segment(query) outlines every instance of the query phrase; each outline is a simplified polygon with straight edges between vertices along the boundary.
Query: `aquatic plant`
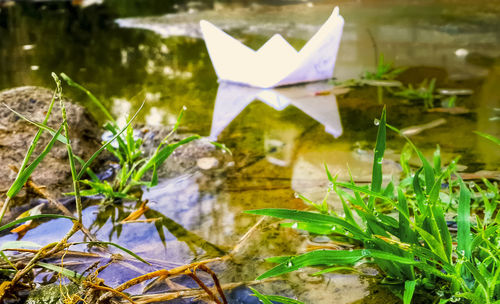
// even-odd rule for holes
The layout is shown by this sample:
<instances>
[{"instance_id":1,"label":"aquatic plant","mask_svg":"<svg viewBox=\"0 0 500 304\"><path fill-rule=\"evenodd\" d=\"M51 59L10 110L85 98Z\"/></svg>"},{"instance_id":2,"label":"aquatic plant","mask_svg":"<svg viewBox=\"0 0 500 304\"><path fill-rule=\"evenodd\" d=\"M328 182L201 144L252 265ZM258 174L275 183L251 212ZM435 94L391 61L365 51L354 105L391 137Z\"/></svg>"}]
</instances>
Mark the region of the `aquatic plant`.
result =
<instances>
[{"instance_id":1,"label":"aquatic plant","mask_svg":"<svg viewBox=\"0 0 500 304\"><path fill-rule=\"evenodd\" d=\"M436 80L434 78L429 81L428 79L422 80L424 81L417 86L419 87L414 87L410 84L405 88L401 90L396 92L391 92L395 96L402 97L409 100L423 100L426 108L434 108L434 99L440 97L435 95L435 84Z\"/></svg>"},{"instance_id":2,"label":"aquatic plant","mask_svg":"<svg viewBox=\"0 0 500 304\"><path fill-rule=\"evenodd\" d=\"M100 180L94 172L87 167L77 176L80 180L84 173L87 173L90 179L80 181L90 187L90 189L82 191L83 195L87 195L104 194L109 202L116 198L125 198L134 199L129 194L130 190L136 186L154 187L158 182L157 170L177 148L201 137L198 135L193 135L173 143L168 143L169 138L178 129L185 110L184 107L179 114L176 123L171 131L163 138L153 154L148 157L144 157L143 142L142 138L135 136L132 122L142 107L140 107L136 114L127 120L125 132L121 131L113 117L106 109L102 103L89 91L63 73L61 76L69 85L78 89L87 94L92 102L105 114L109 121L105 126L105 129L111 132L113 136L112 140L107 143L115 142L117 146L106 144L105 147L119 162L119 171L115 174L115 179L111 184L107 181ZM147 181L142 179L151 171L151 179Z\"/></svg>"},{"instance_id":3,"label":"aquatic plant","mask_svg":"<svg viewBox=\"0 0 500 304\"><path fill-rule=\"evenodd\" d=\"M2 245L0 255L5 262L12 267L11 276L8 281L4 281L0 286L0 300L17 288L21 280L35 267L43 267L60 273L75 278L74 273L56 266L41 262L42 259L53 256L56 253L73 245L67 241L77 232L83 230L82 225L82 207L79 180L75 164L75 160L69 138L69 129L67 121L66 109L62 97L62 92L61 83L57 75L53 73L52 75L56 83L56 89L45 118L42 123L35 123L39 128L30 145L23 161L17 177L7 192L7 198L4 202L0 216L0 222L3 217L7 209L12 198L23 188L30 176L56 143L58 141L66 145L73 184L76 208L76 217L69 215L47 214L40 214L28 216L12 221L0 227L0 231L6 230L19 224L34 220L41 218L65 218L70 220L74 223L70 229L61 240L42 246L29 242L30 246L40 247L31 258L20 270L13 265L3 251L17 246L24 247L28 242L12 242ZM53 106L57 99L60 103L62 123L56 132L46 125L51 114ZM28 165L42 134L45 130L52 134L52 138L41 153ZM105 242L108 245L112 245L121 249L144 262L145 261L130 251L114 243ZM95 157L82 165L82 171L86 168ZM97 245L102 245L103 242L91 242Z\"/></svg>"},{"instance_id":4,"label":"aquatic plant","mask_svg":"<svg viewBox=\"0 0 500 304\"><path fill-rule=\"evenodd\" d=\"M381 54L377 62L376 70L374 72L370 71L365 71L360 78L350 79L343 81L335 81L334 84L344 87L358 87L371 86L377 88L377 101L382 104L385 89L391 95L396 97L403 98L414 101L418 100L423 101L426 109L430 109L434 107L434 100L442 100L444 105L448 108L454 108L457 100L457 95L469 95L473 92L467 89L443 90L448 92L442 94L436 91L435 83L436 79L425 79L419 84L415 86L412 84L405 85L396 79L407 68L397 68L391 63L385 62L383 54Z\"/></svg>"},{"instance_id":5,"label":"aquatic plant","mask_svg":"<svg viewBox=\"0 0 500 304\"><path fill-rule=\"evenodd\" d=\"M384 61L384 57L382 53L378 59L375 72L366 71L362 74L360 78L353 79L349 79L344 81L339 82L335 81L336 85L352 87L361 87L366 85L378 87L397 87L402 86L401 82L395 80L397 77L399 75L407 69L405 68L395 68L392 63L388 63Z\"/></svg>"},{"instance_id":6,"label":"aquatic plant","mask_svg":"<svg viewBox=\"0 0 500 304\"><path fill-rule=\"evenodd\" d=\"M380 54L377 64L376 71L374 72L365 72L361 79L372 80L393 80L397 78L400 74L406 70L406 68L395 68L393 63L389 63L385 62L383 54Z\"/></svg>"},{"instance_id":7,"label":"aquatic plant","mask_svg":"<svg viewBox=\"0 0 500 304\"><path fill-rule=\"evenodd\" d=\"M375 72L365 71L359 79L350 79L340 82L335 82L336 85L348 87L355 87L372 86L377 88L377 94L378 102L382 104L384 92L384 88L402 87L402 82L395 80L399 74L406 70L406 68L395 68L392 63L388 63L384 61L384 57L382 53L378 59Z\"/></svg>"},{"instance_id":8,"label":"aquatic plant","mask_svg":"<svg viewBox=\"0 0 500 304\"><path fill-rule=\"evenodd\" d=\"M343 214L338 213L323 204L315 206L321 213L286 209L266 209L247 211L252 214L271 216L294 221L283 225L319 234L327 235L333 239L338 237L347 238L359 248L354 250L318 250L291 257L277 257L268 259L278 265L261 275L259 279L280 275L309 266L328 266L315 274L336 271L341 266L352 266L359 263L375 263L385 277L384 281L400 286L404 290L401 295L405 304L410 303L415 293L432 297L425 301L442 303L464 301L475 303L498 303L500 299L500 261L498 257L500 240L499 199L485 201L489 215L471 221L471 192L468 187L456 173L454 161L442 169L440 156L437 152L432 165L407 137L408 144L417 155L423 165L412 173L407 162L406 167L407 178L396 187L392 182L383 188L382 179L382 160L384 155L387 126L385 108L380 119L375 149L371 187L359 186L354 181L340 182L326 170L331 185L329 189L337 194L343 206ZM457 212L456 218L457 234L450 232L443 209L450 204L456 204ZM396 210L398 214L387 214L388 207ZM453 182L443 189L446 180ZM407 152L402 161L409 159Z\"/></svg>"},{"instance_id":9,"label":"aquatic plant","mask_svg":"<svg viewBox=\"0 0 500 304\"><path fill-rule=\"evenodd\" d=\"M23 281L34 268L44 268L67 278L73 283L68 285L61 280L60 292L59 296L67 303L85 302L90 303L107 303L111 297L117 296L133 303L132 299L122 291L141 282L159 277L165 278L180 275L188 275L203 289L202 293L198 292L194 296L200 296L203 292L215 303L228 303L216 275L204 264L221 259L215 259L188 264L172 269L160 269L132 279L114 288L107 287L97 275L111 263L98 267L98 263L91 267L88 275L64 267L40 261L46 258L53 258L58 253L74 245L83 244L106 247L113 246L144 263L150 264L131 251L113 242L104 242L96 240L82 224L82 205L81 196L87 194L89 190L80 190L80 183L92 185L94 189L101 186L96 179L94 184L81 180L82 176L86 173L93 177L97 177L90 169L90 165L103 150L108 149L128 168L119 181L124 181L118 191L113 190L105 194L111 197L125 197L129 189L135 185L153 186L157 183L156 168L179 146L199 137L196 136L189 137L174 144L166 144L166 138L162 141L151 157L138 160L141 153L140 148L142 141L133 138L133 131L130 126L137 113L130 119L124 128L118 129L115 125L106 127L113 133L113 137L104 144L86 162L73 154L70 140L65 107L62 97L61 82L57 75L53 74L57 87L43 123L33 122L18 112L16 115L39 127L24 159L16 179L10 188L0 216L0 221L8 208L9 202L23 187L33 172L58 141L66 145L72 177L76 208L76 217L69 213L65 215L53 214L35 214L23 216L0 227L0 232L26 222L42 219L64 218L72 221L73 225L61 240L45 245L40 245L33 242L17 241L3 243L0 247L0 256L5 262L6 267L0 270L3 280L0 285L0 302L9 297L14 296L18 288L26 288ZM33 254L22 267L17 266L11 261L12 257L6 255L3 251L12 250L18 251L29 246L28 252ZM46 125L54 104L57 99L60 103L62 124L56 131ZM43 131L49 132L53 137L43 151L30 162ZM197 270L204 271L212 277L217 292L212 291L197 275ZM68 239L80 230L92 241L71 243ZM148 170L153 170L153 179L144 183L141 179ZM181 111L176 125L167 138L177 129L182 115ZM118 148L109 148L116 139L119 143ZM76 160L81 163L80 172L76 170ZM182 297L182 293L170 297ZM125 132L124 138L120 136ZM225 148L222 144L219 148ZM28 277L28 283L32 283Z\"/></svg>"}]
</instances>

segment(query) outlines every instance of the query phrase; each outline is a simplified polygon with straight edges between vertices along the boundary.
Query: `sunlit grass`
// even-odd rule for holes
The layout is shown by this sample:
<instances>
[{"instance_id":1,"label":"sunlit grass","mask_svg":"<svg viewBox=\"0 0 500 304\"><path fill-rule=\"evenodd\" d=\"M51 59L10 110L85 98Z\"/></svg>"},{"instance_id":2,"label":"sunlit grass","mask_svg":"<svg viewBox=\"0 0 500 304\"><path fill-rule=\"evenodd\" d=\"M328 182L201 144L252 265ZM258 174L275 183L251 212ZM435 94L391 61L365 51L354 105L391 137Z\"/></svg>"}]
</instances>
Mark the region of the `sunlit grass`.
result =
<instances>
[{"instance_id":1,"label":"sunlit grass","mask_svg":"<svg viewBox=\"0 0 500 304\"><path fill-rule=\"evenodd\" d=\"M319 273L339 270L338 266L352 266L360 262L375 264L392 284L394 292L398 294L397 284L403 292L400 296L405 304L411 302L415 293L421 295L430 294L433 302L445 303L461 301L473 303L497 303L500 299L500 262L498 258L500 239L498 208L498 195L493 199L484 199L486 214L483 218L477 217L471 221L471 192L455 171L455 161L442 169L439 153L434 154L433 166L407 137L410 148L419 156L422 166L413 172L407 162L410 152L406 151L403 159L407 181L396 186L392 182L384 187L382 183L382 163L385 147L387 124L384 110L380 119L374 157L371 187L359 186L354 181L340 182L326 170L332 191L338 195L343 207L343 213L326 210L323 204L314 205L321 213L284 209L267 209L246 211L251 214L266 215L291 220L293 224L285 224L311 233L328 235L333 239L340 237L348 239L360 249L350 250L317 250L294 257L277 257L269 260L278 265L261 275L259 279L280 275L309 266L324 266L329 267ZM443 210L451 204L457 209L456 221L457 234L450 232ZM486 181L487 188L478 190L486 198L486 192L499 191ZM396 214L385 214L388 205L395 210ZM451 181L447 188L442 186Z\"/></svg>"}]
</instances>

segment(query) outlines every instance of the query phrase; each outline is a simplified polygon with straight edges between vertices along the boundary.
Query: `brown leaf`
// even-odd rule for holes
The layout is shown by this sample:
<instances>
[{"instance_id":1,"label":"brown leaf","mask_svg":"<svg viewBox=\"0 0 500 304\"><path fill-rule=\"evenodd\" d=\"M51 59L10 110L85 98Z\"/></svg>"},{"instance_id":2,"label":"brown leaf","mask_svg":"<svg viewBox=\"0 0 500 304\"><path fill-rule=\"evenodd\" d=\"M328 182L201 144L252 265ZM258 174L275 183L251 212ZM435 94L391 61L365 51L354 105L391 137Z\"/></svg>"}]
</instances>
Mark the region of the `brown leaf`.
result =
<instances>
[{"instance_id":1,"label":"brown leaf","mask_svg":"<svg viewBox=\"0 0 500 304\"><path fill-rule=\"evenodd\" d=\"M145 205L148 203L148 200L144 200L138 209L131 213L124 219L120 222L122 224L136 220L145 213L150 208Z\"/></svg>"}]
</instances>

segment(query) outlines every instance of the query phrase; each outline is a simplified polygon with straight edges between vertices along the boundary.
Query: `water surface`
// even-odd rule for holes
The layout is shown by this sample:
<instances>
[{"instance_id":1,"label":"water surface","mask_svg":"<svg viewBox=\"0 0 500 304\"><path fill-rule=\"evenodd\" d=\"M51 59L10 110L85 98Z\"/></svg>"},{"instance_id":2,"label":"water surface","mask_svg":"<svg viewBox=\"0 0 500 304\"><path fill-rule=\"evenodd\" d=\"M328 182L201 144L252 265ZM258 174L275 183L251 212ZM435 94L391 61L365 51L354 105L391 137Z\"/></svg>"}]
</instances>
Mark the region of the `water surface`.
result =
<instances>
[{"instance_id":1,"label":"water surface","mask_svg":"<svg viewBox=\"0 0 500 304\"><path fill-rule=\"evenodd\" d=\"M253 4L216 2L200 7L189 3L159 11L140 10L136 17L120 4L109 1L103 5L82 8L57 4L39 5L24 3L0 9L0 90L23 85L52 86L50 71L64 72L91 90L122 120L146 97L147 101L139 120L152 125L168 126L175 122L176 115L183 106L188 107L181 131L200 134L226 144L233 151L232 162L215 173L196 170L166 176L157 187L145 191L143 198L150 200L150 211L145 217L162 219L152 223L116 224L133 205L100 207L91 205L84 211L84 222L99 239L116 242L155 262L155 267L170 267L205 258L220 256L229 251L259 218L241 213L245 210L271 207L306 208L294 193L301 193L314 200L322 198L327 185L324 164L342 180L348 179L348 168L356 181L366 183L370 181L372 154L377 128L373 120L379 116L384 105L378 103L375 89L365 88L340 96L315 94L334 87L326 82L265 92L218 83L197 26L200 19L210 20L253 48L257 48L278 30L298 49L310 38L334 8L328 0L300 3L283 1ZM346 23L335 71L335 78L348 79L374 67L375 58L382 53L397 65L411 67L402 78L415 84L426 78L436 78L438 87L462 87L474 90L474 95L459 99L457 104L472 110L466 115L426 112L422 104L386 97L388 121L400 129L444 118L446 123L411 137L429 155L438 143L446 161L460 156L464 172L499 169L500 157L491 144L470 132L476 130L499 136L500 99L500 34L499 9L485 1L464 5L443 1L437 3L424 1L419 4L385 1L371 1L354 4L339 2ZM308 303L346 303L376 303L380 300L389 301L386 292L369 284L371 279L347 274L332 274L317 280L308 276L308 269L280 281L261 286L263 292L294 296ZM279 229L274 222L265 222L253 235L234 261L216 267L224 283L252 280L272 266L263 262L265 257L304 251L308 237L287 229ZM70 224L62 219L47 222L28 232L23 239L45 244L60 238ZM397 162L404 141L389 132L384 175L386 181L398 179L401 170ZM102 275L111 286L139 274L131 261L108 268ZM66 94L88 107L100 121L104 119L81 94L65 87ZM17 235L2 236L2 241L15 240Z\"/></svg>"}]
</instances>

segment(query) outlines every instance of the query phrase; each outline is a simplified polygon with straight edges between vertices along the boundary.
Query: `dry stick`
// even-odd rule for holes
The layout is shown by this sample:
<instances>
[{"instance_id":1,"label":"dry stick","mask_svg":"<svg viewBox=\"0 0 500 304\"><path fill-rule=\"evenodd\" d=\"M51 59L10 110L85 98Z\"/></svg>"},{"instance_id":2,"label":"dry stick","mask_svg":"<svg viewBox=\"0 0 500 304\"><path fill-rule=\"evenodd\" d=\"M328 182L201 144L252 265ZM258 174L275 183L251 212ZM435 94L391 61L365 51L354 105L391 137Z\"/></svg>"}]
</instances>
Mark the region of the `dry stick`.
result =
<instances>
[{"instance_id":1,"label":"dry stick","mask_svg":"<svg viewBox=\"0 0 500 304\"><path fill-rule=\"evenodd\" d=\"M174 291L167 292L159 294L149 294L143 295L133 296L134 301L138 304L147 304L157 302L161 302L181 298L187 298L200 297L205 295L205 291L199 288L194 289L190 289ZM240 282L234 283L229 283L221 285L222 290L232 289L244 285L253 285L260 284L264 282L267 282L279 280L279 278L268 278L263 280L255 281Z\"/></svg>"},{"instance_id":2,"label":"dry stick","mask_svg":"<svg viewBox=\"0 0 500 304\"><path fill-rule=\"evenodd\" d=\"M139 276L128 281L113 289L120 292L125 290L133 286L156 277L160 277L162 276L167 277L174 276L182 274L187 270L194 267L204 264L216 261L220 261L225 260L222 258L213 258L215 259L204 260L206 261L197 262L180 266L169 270L163 269L155 271ZM112 295L109 293L102 295L98 300L102 301L107 299Z\"/></svg>"},{"instance_id":3,"label":"dry stick","mask_svg":"<svg viewBox=\"0 0 500 304\"><path fill-rule=\"evenodd\" d=\"M50 255L51 250L48 250L52 247L54 247L54 249L58 249L57 251L61 250L63 245L60 243L52 243L43 247L37 252L23 269L16 272L16 274L9 284L9 286L7 289L14 287L22 277L28 273L35 265L37 261L44 258L49 255ZM76 222L73 227L71 228L75 228Z\"/></svg>"},{"instance_id":4,"label":"dry stick","mask_svg":"<svg viewBox=\"0 0 500 304\"><path fill-rule=\"evenodd\" d=\"M264 221L267 218L265 217L260 217L262 218L248 230L240 239L230 252L229 255L232 256L236 253L241 249L243 245L257 229Z\"/></svg>"},{"instance_id":5,"label":"dry stick","mask_svg":"<svg viewBox=\"0 0 500 304\"><path fill-rule=\"evenodd\" d=\"M25 185L34 191L34 192L43 198L47 199L48 202L56 206L65 216L73 217L73 215L65 206L55 199L41 186L37 185L30 177ZM92 241L97 242L97 240L90 232L87 228L82 225L81 229L84 234ZM10 169L17 173L18 173L19 169L14 166L10 166Z\"/></svg>"},{"instance_id":6,"label":"dry stick","mask_svg":"<svg viewBox=\"0 0 500 304\"><path fill-rule=\"evenodd\" d=\"M133 304L136 304L129 296L122 292L116 290L110 287L98 285L91 282L85 282L84 284L96 289L107 291L107 293L113 293L119 296L124 298Z\"/></svg>"},{"instance_id":7,"label":"dry stick","mask_svg":"<svg viewBox=\"0 0 500 304\"><path fill-rule=\"evenodd\" d=\"M197 262L180 266L169 270L165 269L154 271L144 275L134 278L122 284L115 288L117 291L122 291L142 282L146 281L155 277L164 276L168 277L177 275L182 274L188 269L195 267L201 264L205 264L212 261L219 260L221 259L220 258L209 260L205 261Z\"/></svg>"},{"instance_id":8,"label":"dry stick","mask_svg":"<svg viewBox=\"0 0 500 304\"><path fill-rule=\"evenodd\" d=\"M197 277L195 271L196 271L196 267L192 272L191 269L187 269L184 273L185 274L192 278L206 293L209 297L212 300L218 304L222 304L220 301L208 287Z\"/></svg>"},{"instance_id":9,"label":"dry stick","mask_svg":"<svg viewBox=\"0 0 500 304\"><path fill-rule=\"evenodd\" d=\"M144 275L139 276L128 281L120 285L113 290L120 291L120 292L140 283L151 279L157 277L168 277L178 275L193 267L197 267L201 269L201 265L207 264L209 263L218 261L218 262L227 260L232 258L233 255L240 250L244 242L248 240L251 235L255 232L265 219L263 216L257 223L248 230L238 242L233 249L229 254L222 257L207 260L184 265L171 269L172 270L163 269L151 272ZM217 280L213 279L216 284L218 291L223 295L218 279ZM110 297L111 295L109 292L100 297L100 300L104 300ZM210 272L206 272L210 274L214 273L210 269ZM222 300L226 300L224 296Z\"/></svg>"},{"instance_id":10,"label":"dry stick","mask_svg":"<svg viewBox=\"0 0 500 304\"><path fill-rule=\"evenodd\" d=\"M227 304L227 300L226 299L222 288L219 280L215 273L209 268L205 265L203 264L201 264L194 269L196 271L197 267L198 268L206 272L211 275L218 292L222 299L224 304Z\"/></svg>"}]
</instances>

